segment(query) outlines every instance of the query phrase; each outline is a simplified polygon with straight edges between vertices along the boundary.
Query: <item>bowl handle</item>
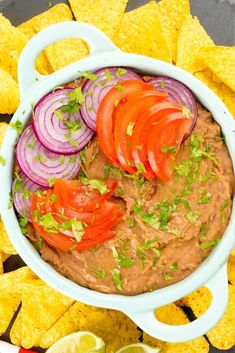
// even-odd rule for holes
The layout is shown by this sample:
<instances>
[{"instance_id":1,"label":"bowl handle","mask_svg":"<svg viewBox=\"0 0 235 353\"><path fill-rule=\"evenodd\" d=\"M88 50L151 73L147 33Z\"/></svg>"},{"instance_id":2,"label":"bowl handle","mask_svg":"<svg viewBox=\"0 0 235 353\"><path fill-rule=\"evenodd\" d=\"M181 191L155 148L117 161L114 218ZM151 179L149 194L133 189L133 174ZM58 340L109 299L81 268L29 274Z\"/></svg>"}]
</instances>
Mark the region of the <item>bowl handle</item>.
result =
<instances>
[{"instance_id":1,"label":"bowl handle","mask_svg":"<svg viewBox=\"0 0 235 353\"><path fill-rule=\"evenodd\" d=\"M227 266L223 266L204 286L210 290L212 295L212 301L210 306L206 312L199 318L187 324L177 326L165 324L157 320L154 314L154 311L132 313L125 312L140 328L150 335L164 341L173 342L182 342L195 339L203 335L215 326L216 324L222 317L226 308L228 300Z\"/></svg>"},{"instance_id":2,"label":"bowl handle","mask_svg":"<svg viewBox=\"0 0 235 353\"><path fill-rule=\"evenodd\" d=\"M48 76L42 75L38 73L35 67L35 60L40 52L49 45L63 39L70 38L81 38L88 44L91 56L102 52L119 50L105 34L93 26L85 23L73 21L64 22L49 26L36 34L26 45L23 50L20 57L18 67L18 77L21 95L22 98L28 89L29 89L39 81L40 81Z\"/></svg>"}]
</instances>

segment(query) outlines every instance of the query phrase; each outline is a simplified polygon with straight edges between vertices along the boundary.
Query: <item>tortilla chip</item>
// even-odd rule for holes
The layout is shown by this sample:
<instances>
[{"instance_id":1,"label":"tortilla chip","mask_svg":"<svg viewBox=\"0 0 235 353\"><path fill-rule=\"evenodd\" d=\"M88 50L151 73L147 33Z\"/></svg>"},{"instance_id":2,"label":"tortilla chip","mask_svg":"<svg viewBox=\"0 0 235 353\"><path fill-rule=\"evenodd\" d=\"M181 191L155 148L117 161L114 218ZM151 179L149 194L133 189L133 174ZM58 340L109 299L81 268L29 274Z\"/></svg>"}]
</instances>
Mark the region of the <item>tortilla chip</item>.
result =
<instances>
[{"instance_id":1,"label":"tortilla chip","mask_svg":"<svg viewBox=\"0 0 235 353\"><path fill-rule=\"evenodd\" d=\"M3 274L4 270L3 269L3 262L2 253L0 250L0 274Z\"/></svg>"},{"instance_id":2,"label":"tortilla chip","mask_svg":"<svg viewBox=\"0 0 235 353\"><path fill-rule=\"evenodd\" d=\"M182 343L170 343L161 341L150 336L144 332L143 337L143 342L150 345L156 346L161 348L161 353L209 353L209 345L205 338L203 337L190 341ZM170 304L156 310L156 315L159 320L170 325L181 325L189 322L188 318L181 308L174 304Z\"/></svg>"},{"instance_id":3,"label":"tortilla chip","mask_svg":"<svg viewBox=\"0 0 235 353\"><path fill-rule=\"evenodd\" d=\"M0 90L1 94L0 105L0 114L13 114L16 110L19 104L20 98L20 94L18 85L16 82L8 72L4 70L0 69Z\"/></svg>"},{"instance_id":4,"label":"tortilla chip","mask_svg":"<svg viewBox=\"0 0 235 353\"><path fill-rule=\"evenodd\" d=\"M34 346L37 346L40 339L46 331L50 329L55 323L66 311L70 307L74 301L58 292L54 289L50 287L40 280L33 280L29 281L25 281L23 285L22 304L22 346L26 348L30 348Z\"/></svg>"},{"instance_id":5,"label":"tortilla chip","mask_svg":"<svg viewBox=\"0 0 235 353\"><path fill-rule=\"evenodd\" d=\"M235 256L235 249L234 247L231 253L232 256Z\"/></svg>"},{"instance_id":6,"label":"tortilla chip","mask_svg":"<svg viewBox=\"0 0 235 353\"><path fill-rule=\"evenodd\" d=\"M56 323L40 340L39 345L45 349L61 338L70 333L81 330L85 330L91 331L104 339L106 343L106 353L112 353L122 346L126 344L137 342L141 334L137 327L127 316L120 312L112 310L97 308L83 304L79 302L75 302L69 309Z\"/></svg>"},{"instance_id":7,"label":"tortilla chip","mask_svg":"<svg viewBox=\"0 0 235 353\"><path fill-rule=\"evenodd\" d=\"M166 38L161 26L155 2L151 0L151 2L139 8L129 12L125 14L119 28L118 29L114 41L117 46L121 49L125 51L144 55L153 57L164 61L171 62L171 58L170 51L168 47Z\"/></svg>"},{"instance_id":8,"label":"tortilla chip","mask_svg":"<svg viewBox=\"0 0 235 353\"><path fill-rule=\"evenodd\" d=\"M17 254L17 253L9 239L7 233L3 224L0 218L0 250L7 254Z\"/></svg>"},{"instance_id":9,"label":"tortilla chip","mask_svg":"<svg viewBox=\"0 0 235 353\"><path fill-rule=\"evenodd\" d=\"M183 21L185 16L190 14L190 7L189 0L162 0L157 3L157 10L161 24L166 36L168 45L169 46L173 62L176 62L177 51L177 47L178 33Z\"/></svg>"},{"instance_id":10,"label":"tortilla chip","mask_svg":"<svg viewBox=\"0 0 235 353\"><path fill-rule=\"evenodd\" d=\"M116 31L120 30L120 23L124 14L128 0L97 0L94 5L94 0L88 0L84 1L76 0L69 0L70 5L77 21L79 21L91 24L95 26L102 31L113 40L115 35Z\"/></svg>"},{"instance_id":11,"label":"tortilla chip","mask_svg":"<svg viewBox=\"0 0 235 353\"><path fill-rule=\"evenodd\" d=\"M0 335L2 335L7 329L9 325L11 320L19 306L21 302L22 294L22 281L26 279L34 278L35 276L29 268L24 267L14 271L0 275Z\"/></svg>"},{"instance_id":12,"label":"tortilla chip","mask_svg":"<svg viewBox=\"0 0 235 353\"><path fill-rule=\"evenodd\" d=\"M218 78L234 91L235 91L235 46L233 47L213 46L215 47L206 47L202 48L199 55L199 59L203 61L203 62L215 75Z\"/></svg>"},{"instance_id":13,"label":"tortilla chip","mask_svg":"<svg viewBox=\"0 0 235 353\"><path fill-rule=\"evenodd\" d=\"M180 29L178 39L177 52L177 56L176 65L180 67L193 74L197 72L206 68L206 65L198 61L198 56L201 48L205 46L213 46L214 44L212 40L205 30L201 25L199 21L195 16L194 18L188 14L185 19Z\"/></svg>"},{"instance_id":14,"label":"tortilla chip","mask_svg":"<svg viewBox=\"0 0 235 353\"><path fill-rule=\"evenodd\" d=\"M13 344L17 346L21 346L22 344L22 315L21 308L11 328L10 333L10 339Z\"/></svg>"},{"instance_id":15,"label":"tortilla chip","mask_svg":"<svg viewBox=\"0 0 235 353\"><path fill-rule=\"evenodd\" d=\"M7 129L8 128L8 124L4 122L0 122L0 149ZM0 71L1 73L1 69Z\"/></svg>"},{"instance_id":16,"label":"tortilla chip","mask_svg":"<svg viewBox=\"0 0 235 353\"><path fill-rule=\"evenodd\" d=\"M6 71L17 81L17 64L19 56L21 52L27 41L26 37L19 29L12 26L8 20L6 20L0 13L0 54L1 52L0 61L0 68Z\"/></svg>"},{"instance_id":17,"label":"tortilla chip","mask_svg":"<svg viewBox=\"0 0 235 353\"><path fill-rule=\"evenodd\" d=\"M235 256L231 255L229 258L227 267L228 275L228 279L231 284L235 285Z\"/></svg>"},{"instance_id":18,"label":"tortilla chip","mask_svg":"<svg viewBox=\"0 0 235 353\"><path fill-rule=\"evenodd\" d=\"M89 54L89 49L86 43L82 40L78 38L70 38L58 42L50 46L46 49L46 53L47 57L48 58L53 70L56 71L67 65L71 63L82 59L88 56Z\"/></svg>"},{"instance_id":19,"label":"tortilla chip","mask_svg":"<svg viewBox=\"0 0 235 353\"><path fill-rule=\"evenodd\" d=\"M230 111L233 116L235 117L235 92L232 91L228 86L223 83L218 83L213 81L213 76L212 72L208 69L204 70L204 71L196 73L195 76L205 83L207 86L213 90L215 94L217 94L220 98L225 104Z\"/></svg>"}]
</instances>

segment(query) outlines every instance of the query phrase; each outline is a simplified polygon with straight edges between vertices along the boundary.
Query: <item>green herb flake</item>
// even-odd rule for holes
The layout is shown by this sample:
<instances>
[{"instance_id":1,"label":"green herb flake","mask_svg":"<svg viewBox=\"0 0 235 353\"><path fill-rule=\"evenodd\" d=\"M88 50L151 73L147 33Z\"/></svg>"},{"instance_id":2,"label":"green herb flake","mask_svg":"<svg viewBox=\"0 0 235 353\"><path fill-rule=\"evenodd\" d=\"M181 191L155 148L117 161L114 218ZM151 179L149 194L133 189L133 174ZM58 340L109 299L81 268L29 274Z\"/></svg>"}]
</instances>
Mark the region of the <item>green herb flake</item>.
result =
<instances>
[{"instance_id":1,"label":"green herb flake","mask_svg":"<svg viewBox=\"0 0 235 353\"><path fill-rule=\"evenodd\" d=\"M17 175L17 180L16 178L15 185L13 191L16 192L22 189L23 185L23 179L18 176Z\"/></svg>"},{"instance_id":2,"label":"green herb flake","mask_svg":"<svg viewBox=\"0 0 235 353\"><path fill-rule=\"evenodd\" d=\"M85 100L85 97L82 91L81 87L78 87L76 88L70 92L68 93L70 102L75 102L81 105L84 104Z\"/></svg>"},{"instance_id":3,"label":"green herb flake","mask_svg":"<svg viewBox=\"0 0 235 353\"><path fill-rule=\"evenodd\" d=\"M106 275L106 271L104 269L100 269L96 268L92 267L94 268L90 268L90 272L93 272L95 274L96 278L100 279L104 279Z\"/></svg>"},{"instance_id":4,"label":"green herb flake","mask_svg":"<svg viewBox=\"0 0 235 353\"><path fill-rule=\"evenodd\" d=\"M60 163L63 165L65 161L65 156L64 155L60 155Z\"/></svg>"},{"instance_id":5,"label":"green herb flake","mask_svg":"<svg viewBox=\"0 0 235 353\"><path fill-rule=\"evenodd\" d=\"M182 114L184 118L190 118L192 113L190 109L184 106L183 106L182 110Z\"/></svg>"},{"instance_id":6,"label":"green herb flake","mask_svg":"<svg viewBox=\"0 0 235 353\"><path fill-rule=\"evenodd\" d=\"M200 218L201 214L199 212L195 212L195 213L190 212L186 214L186 218L189 222L193 224L197 222L196 221Z\"/></svg>"},{"instance_id":7,"label":"green herb flake","mask_svg":"<svg viewBox=\"0 0 235 353\"><path fill-rule=\"evenodd\" d=\"M126 74L127 72L127 70L123 68L118 68L115 74L117 78L118 77L119 78L121 76Z\"/></svg>"},{"instance_id":8,"label":"green herb flake","mask_svg":"<svg viewBox=\"0 0 235 353\"><path fill-rule=\"evenodd\" d=\"M221 238L217 238L217 239L211 241L203 242L200 244L200 248L204 250L208 249L212 249L212 250L218 245L221 240Z\"/></svg>"},{"instance_id":9,"label":"green herb flake","mask_svg":"<svg viewBox=\"0 0 235 353\"><path fill-rule=\"evenodd\" d=\"M212 194L208 192L207 193L207 194L202 196L199 200L198 202L199 204L203 204L207 203L211 200Z\"/></svg>"},{"instance_id":10,"label":"green herb flake","mask_svg":"<svg viewBox=\"0 0 235 353\"><path fill-rule=\"evenodd\" d=\"M228 206L229 205L229 201L228 200L224 200L224 201L221 207L220 212L220 217L223 223L225 220L225 210Z\"/></svg>"},{"instance_id":11,"label":"green herb flake","mask_svg":"<svg viewBox=\"0 0 235 353\"><path fill-rule=\"evenodd\" d=\"M106 180L109 176L112 170L112 166L110 165L104 165L103 171L104 173L104 177Z\"/></svg>"},{"instance_id":12,"label":"green herb flake","mask_svg":"<svg viewBox=\"0 0 235 353\"><path fill-rule=\"evenodd\" d=\"M179 164L175 167L175 170L178 175L182 177L186 177L186 178L188 177L192 167L192 161L189 159L185 159L187 160L184 160Z\"/></svg>"},{"instance_id":13,"label":"green herb flake","mask_svg":"<svg viewBox=\"0 0 235 353\"><path fill-rule=\"evenodd\" d=\"M175 263L172 263L170 267L170 269L174 271L178 271L178 265L175 261Z\"/></svg>"},{"instance_id":14,"label":"green herb flake","mask_svg":"<svg viewBox=\"0 0 235 353\"><path fill-rule=\"evenodd\" d=\"M73 139L72 140L71 133L67 133L69 134L65 134L64 136L71 145L77 147L79 146L79 143Z\"/></svg>"},{"instance_id":15,"label":"green herb flake","mask_svg":"<svg viewBox=\"0 0 235 353\"><path fill-rule=\"evenodd\" d=\"M163 78L161 81L161 88L164 89L165 87L165 80Z\"/></svg>"},{"instance_id":16,"label":"green herb flake","mask_svg":"<svg viewBox=\"0 0 235 353\"><path fill-rule=\"evenodd\" d=\"M203 223L202 222L200 229L200 233L205 237L208 232L210 228L205 225L207 224Z\"/></svg>"},{"instance_id":17,"label":"green herb flake","mask_svg":"<svg viewBox=\"0 0 235 353\"><path fill-rule=\"evenodd\" d=\"M111 81L113 78L113 77L109 69L107 69L104 71L106 78L107 81Z\"/></svg>"},{"instance_id":18,"label":"green herb flake","mask_svg":"<svg viewBox=\"0 0 235 353\"><path fill-rule=\"evenodd\" d=\"M96 179L90 179L81 177L80 180L84 185L88 185L91 189L97 189L102 195L108 192L109 191L105 183Z\"/></svg>"},{"instance_id":19,"label":"green herb flake","mask_svg":"<svg viewBox=\"0 0 235 353\"><path fill-rule=\"evenodd\" d=\"M124 90L124 86L120 85L117 85L115 86L119 92L123 92Z\"/></svg>"},{"instance_id":20,"label":"green herb flake","mask_svg":"<svg viewBox=\"0 0 235 353\"><path fill-rule=\"evenodd\" d=\"M52 187L57 179L58 178L49 178L47 179L49 187Z\"/></svg>"},{"instance_id":21,"label":"green herb flake","mask_svg":"<svg viewBox=\"0 0 235 353\"><path fill-rule=\"evenodd\" d=\"M169 273L165 272L163 274L164 281L165 279L167 281L172 279L172 277Z\"/></svg>"},{"instance_id":22,"label":"green herb flake","mask_svg":"<svg viewBox=\"0 0 235 353\"><path fill-rule=\"evenodd\" d=\"M13 201L13 197L11 193L12 192L9 192L9 196L8 209L12 208L14 200Z\"/></svg>"},{"instance_id":23,"label":"green herb flake","mask_svg":"<svg viewBox=\"0 0 235 353\"><path fill-rule=\"evenodd\" d=\"M136 224L136 222L134 218L130 218L128 221L128 227L130 228L134 228Z\"/></svg>"},{"instance_id":24,"label":"green herb flake","mask_svg":"<svg viewBox=\"0 0 235 353\"><path fill-rule=\"evenodd\" d=\"M22 233L25 234L27 233L27 229L28 219L25 215L25 217L20 217L19 219L19 223Z\"/></svg>"},{"instance_id":25,"label":"green herb flake","mask_svg":"<svg viewBox=\"0 0 235 353\"><path fill-rule=\"evenodd\" d=\"M123 188L119 186L116 190L115 192L115 196L118 197L120 197L124 195L124 189Z\"/></svg>"},{"instance_id":26,"label":"green herb flake","mask_svg":"<svg viewBox=\"0 0 235 353\"><path fill-rule=\"evenodd\" d=\"M130 122L127 127L126 131L126 135L131 136L133 135L134 125L135 127L135 122Z\"/></svg>"},{"instance_id":27,"label":"green herb flake","mask_svg":"<svg viewBox=\"0 0 235 353\"><path fill-rule=\"evenodd\" d=\"M169 147L165 145L161 148L161 152L166 153L175 153L176 151L176 147L172 146L169 146Z\"/></svg>"},{"instance_id":28,"label":"green herb flake","mask_svg":"<svg viewBox=\"0 0 235 353\"><path fill-rule=\"evenodd\" d=\"M0 154L0 164L4 167L6 165L6 161L5 158L3 158Z\"/></svg>"},{"instance_id":29,"label":"green herb flake","mask_svg":"<svg viewBox=\"0 0 235 353\"><path fill-rule=\"evenodd\" d=\"M116 287L119 291L122 291L123 290L122 286L122 282L120 270L117 268L113 268L112 272L111 270L111 276L112 274L113 281Z\"/></svg>"},{"instance_id":30,"label":"green herb flake","mask_svg":"<svg viewBox=\"0 0 235 353\"><path fill-rule=\"evenodd\" d=\"M28 190L28 189L24 189L22 194L22 198L25 199L29 199L32 194L33 193Z\"/></svg>"},{"instance_id":31,"label":"green herb flake","mask_svg":"<svg viewBox=\"0 0 235 353\"><path fill-rule=\"evenodd\" d=\"M55 194L51 194L50 199L51 202L55 202L57 199L57 195Z\"/></svg>"},{"instance_id":32,"label":"green herb flake","mask_svg":"<svg viewBox=\"0 0 235 353\"><path fill-rule=\"evenodd\" d=\"M79 72L81 76L86 78L92 81L98 80L96 79L98 78L97 75L91 72Z\"/></svg>"},{"instance_id":33,"label":"green herb flake","mask_svg":"<svg viewBox=\"0 0 235 353\"><path fill-rule=\"evenodd\" d=\"M46 157L41 155L38 155L34 157L34 161L36 161L42 163L46 163L47 161Z\"/></svg>"},{"instance_id":34,"label":"green herb flake","mask_svg":"<svg viewBox=\"0 0 235 353\"><path fill-rule=\"evenodd\" d=\"M21 134L23 130L23 125L21 121L17 119L15 122L12 122L8 125L11 127L16 130L18 134Z\"/></svg>"},{"instance_id":35,"label":"green herb flake","mask_svg":"<svg viewBox=\"0 0 235 353\"><path fill-rule=\"evenodd\" d=\"M71 134L72 134L76 133L80 128L81 130L81 123L78 121L71 121L65 120L67 121L64 121L65 126L69 129Z\"/></svg>"}]
</instances>

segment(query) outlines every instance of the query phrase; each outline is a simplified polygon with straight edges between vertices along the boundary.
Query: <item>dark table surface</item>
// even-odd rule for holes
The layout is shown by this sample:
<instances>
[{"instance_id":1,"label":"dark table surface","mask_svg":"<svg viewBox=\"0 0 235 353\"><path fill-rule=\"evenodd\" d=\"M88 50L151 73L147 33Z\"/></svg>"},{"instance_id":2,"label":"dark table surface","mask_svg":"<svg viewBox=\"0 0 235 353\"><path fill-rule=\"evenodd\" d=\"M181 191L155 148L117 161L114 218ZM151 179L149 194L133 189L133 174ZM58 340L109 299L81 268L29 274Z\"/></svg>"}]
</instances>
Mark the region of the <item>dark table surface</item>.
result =
<instances>
[{"instance_id":1,"label":"dark table surface","mask_svg":"<svg viewBox=\"0 0 235 353\"><path fill-rule=\"evenodd\" d=\"M217 45L222 45L235 46L235 0L190 0L191 6L191 11L193 15L198 17L200 21ZM37 14L48 9L48 0L0 0L0 11L15 25L17 25ZM23 264L22 260L17 256L12 256L5 264L5 271L10 271L22 266ZM149 2L148 0L129 0L127 11ZM221 352L228 353L235 353L235 348L225 351L220 351L212 347L211 346L210 353L217 353ZM9 121L10 117L6 115L0 115L0 121ZM63 2L67 3L67 1L59 0L51 0L52 5ZM8 332L0 339L8 340ZM35 349L39 352L44 352L43 350Z\"/></svg>"}]
</instances>

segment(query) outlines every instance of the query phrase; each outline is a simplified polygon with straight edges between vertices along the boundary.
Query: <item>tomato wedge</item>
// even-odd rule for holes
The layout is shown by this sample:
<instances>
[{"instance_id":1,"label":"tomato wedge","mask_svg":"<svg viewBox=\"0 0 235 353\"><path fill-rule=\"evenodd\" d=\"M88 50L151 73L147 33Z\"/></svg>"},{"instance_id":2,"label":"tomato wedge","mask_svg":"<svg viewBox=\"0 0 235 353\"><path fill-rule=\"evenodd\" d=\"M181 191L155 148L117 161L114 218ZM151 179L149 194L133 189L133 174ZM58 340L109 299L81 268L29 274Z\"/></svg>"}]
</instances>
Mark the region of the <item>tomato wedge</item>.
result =
<instances>
[{"instance_id":1,"label":"tomato wedge","mask_svg":"<svg viewBox=\"0 0 235 353\"><path fill-rule=\"evenodd\" d=\"M60 179L55 182L55 193L61 197L56 201L62 203L67 208L72 208L80 212L91 212L98 208L102 205L104 201L111 197L115 190L118 182L110 180L106 182L107 191L103 194L100 193L99 190L89 188L88 186L83 184L78 180L70 180Z\"/></svg>"},{"instance_id":2,"label":"tomato wedge","mask_svg":"<svg viewBox=\"0 0 235 353\"><path fill-rule=\"evenodd\" d=\"M161 93L154 90L147 90L149 91L140 92L136 93L130 100L122 105L115 113L114 140L115 147L118 159L123 168L124 169L131 174L135 174L139 166L135 166L132 155L132 137L136 122L143 119L145 116L147 111L154 105L162 101L167 99L168 95L165 93Z\"/></svg>"},{"instance_id":3,"label":"tomato wedge","mask_svg":"<svg viewBox=\"0 0 235 353\"><path fill-rule=\"evenodd\" d=\"M152 85L139 80L127 80L125 81L120 81L118 87L114 87L105 95L100 104L97 114L96 125L98 138L100 147L103 152L115 165L120 166L114 145L114 139L113 135L114 127L114 113L117 107L121 104L126 102L138 92L153 89Z\"/></svg>"},{"instance_id":4,"label":"tomato wedge","mask_svg":"<svg viewBox=\"0 0 235 353\"><path fill-rule=\"evenodd\" d=\"M147 142L149 135L153 128L160 120L166 116L171 113L178 112L182 112L182 106L175 103L167 102L162 102L146 108L145 114L142 119L138 119L135 126L132 137L131 142L132 155L134 162L137 167L141 162L144 166L145 170L142 174L147 180L152 180L155 178L155 174L152 170L148 161Z\"/></svg>"},{"instance_id":5,"label":"tomato wedge","mask_svg":"<svg viewBox=\"0 0 235 353\"><path fill-rule=\"evenodd\" d=\"M191 126L192 122L193 114L187 118L183 116L182 112L178 113L173 113L164 118L157 124L153 127L148 138L147 146L147 150L149 162L152 169L158 178L163 181L167 181L171 178L173 171L173 167L175 159L175 156L179 149L183 138L185 134Z\"/></svg>"}]
</instances>

